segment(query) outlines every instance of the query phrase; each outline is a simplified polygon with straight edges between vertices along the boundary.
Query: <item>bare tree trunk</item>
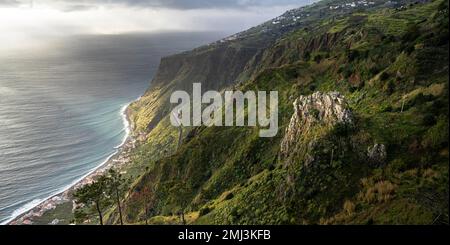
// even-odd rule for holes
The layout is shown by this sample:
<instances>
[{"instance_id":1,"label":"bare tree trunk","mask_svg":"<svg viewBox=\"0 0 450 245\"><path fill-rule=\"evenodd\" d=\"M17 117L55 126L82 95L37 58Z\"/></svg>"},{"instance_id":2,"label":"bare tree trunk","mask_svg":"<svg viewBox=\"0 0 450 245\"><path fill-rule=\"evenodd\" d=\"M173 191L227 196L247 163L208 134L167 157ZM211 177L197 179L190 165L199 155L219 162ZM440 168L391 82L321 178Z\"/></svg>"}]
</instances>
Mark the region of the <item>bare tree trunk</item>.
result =
<instances>
[{"instance_id":1,"label":"bare tree trunk","mask_svg":"<svg viewBox=\"0 0 450 245\"><path fill-rule=\"evenodd\" d=\"M334 155L334 149L332 149L330 162L330 166L331 166L333 161Z\"/></svg>"},{"instance_id":2,"label":"bare tree trunk","mask_svg":"<svg viewBox=\"0 0 450 245\"><path fill-rule=\"evenodd\" d=\"M181 216L183 225L186 225L186 222L184 214L184 210L181 211Z\"/></svg>"},{"instance_id":3,"label":"bare tree trunk","mask_svg":"<svg viewBox=\"0 0 450 245\"><path fill-rule=\"evenodd\" d=\"M180 147L182 139L182 134L183 130L181 126L179 128L179 136L178 140L177 149Z\"/></svg>"},{"instance_id":4,"label":"bare tree trunk","mask_svg":"<svg viewBox=\"0 0 450 245\"><path fill-rule=\"evenodd\" d=\"M116 187L116 198L118 207L120 220L120 224L123 225L123 220L121 207L119 195L118 189Z\"/></svg>"},{"instance_id":5,"label":"bare tree trunk","mask_svg":"<svg viewBox=\"0 0 450 245\"><path fill-rule=\"evenodd\" d=\"M145 210L145 224L148 225L148 220L149 216L148 212L149 206L148 202L149 203L148 199L146 197L145 202L145 206L144 204Z\"/></svg>"},{"instance_id":6,"label":"bare tree trunk","mask_svg":"<svg viewBox=\"0 0 450 245\"><path fill-rule=\"evenodd\" d=\"M96 208L99 216L100 224L101 225L103 225L103 218L101 210L99 204L99 202L96 202Z\"/></svg>"},{"instance_id":7,"label":"bare tree trunk","mask_svg":"<svg viewBox=\"0 0 450 245\"><path fill-rule=\"evenodd\" d=\"M405 101L405 97L403 96L402 100L401 113L403 112L404 108Z\"/></svg>"}]
</instances>

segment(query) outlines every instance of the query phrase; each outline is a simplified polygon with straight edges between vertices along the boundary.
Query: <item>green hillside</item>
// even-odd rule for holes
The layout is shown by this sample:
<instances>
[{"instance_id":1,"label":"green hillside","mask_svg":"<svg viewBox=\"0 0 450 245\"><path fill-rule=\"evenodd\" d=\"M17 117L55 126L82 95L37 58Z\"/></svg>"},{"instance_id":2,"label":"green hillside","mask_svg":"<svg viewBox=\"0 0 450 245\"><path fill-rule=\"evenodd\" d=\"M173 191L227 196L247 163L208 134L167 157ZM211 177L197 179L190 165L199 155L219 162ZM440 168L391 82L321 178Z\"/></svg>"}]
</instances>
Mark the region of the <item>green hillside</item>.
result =
<instances>
[{"instance_id":1,"label":"green hillside","mask_svg":"<svg viewBox=\"0 0 450 245\"><path fill-rule=\"evenodd\" d=\"M130 107L135 136L139 138L138 146L132 153L133 164L126 171L133 179L132 186L124 201L125 222L133 224L148 222L152 224L182 224L179 213L185 213L187 222L193 224L448 224L448 179L449 175L448 140L448 56L449 48L448 0L422 1L361 1L354 7L344 5L350 1L325 1L290 11L276 19L213 44L163 59L159 71L146 94ZM179 89L190 91L194 82L201 82L204 90L278 90L280 130L275 138L259 138L259 128L245 127L207 127L189 128L184 131L182 145L177 149L178 129L170 125L168 116L172 107L169 102L170 93ZM109 224L119 222L114 206L107 214ZM327 106L330 100L335 108Z\"/></svg>"}]
</instances>

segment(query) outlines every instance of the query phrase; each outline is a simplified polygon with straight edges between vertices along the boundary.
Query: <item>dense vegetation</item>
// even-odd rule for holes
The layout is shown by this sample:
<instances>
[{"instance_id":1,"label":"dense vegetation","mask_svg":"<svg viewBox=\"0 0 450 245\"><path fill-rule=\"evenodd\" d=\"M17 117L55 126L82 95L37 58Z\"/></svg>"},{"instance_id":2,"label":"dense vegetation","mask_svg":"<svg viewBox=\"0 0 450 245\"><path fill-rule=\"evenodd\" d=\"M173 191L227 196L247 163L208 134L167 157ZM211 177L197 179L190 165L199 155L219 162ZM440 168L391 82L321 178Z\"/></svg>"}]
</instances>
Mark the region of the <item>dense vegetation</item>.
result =
<instances>
[{"instance_id":1,"label":"dense vegetation","mask_svg":"<svg viewBox=\"0 0 450 245\"><path fill-rule=\"evenodd\" d=\"M387 2L380 0L373 4L338 11L330 8L348 1L326 1L288 12L284 16L304 16L303 20L290 24L269 22L239 34L232 39L164 59L158 74L144 97L130 107L136 135L141 141L133 153L133 163L126 168L127 176L134 180L131 190L125 195L124 208L125 223L178 224L185 222L195 224L448 224L448 164L448 55L449 47L448 0ZM167 100L171 92L182 87L189 92L193 82L203 82L206 89L279 90L280 131L275 138L259 138L259 128L241 127L199 127L185 130L182 145L177 149L177 129L171 126L167 116L171 107ZM300 95L309 95L317 91L328 92L337 91L345 97L354 117L354 124L350 126L337 124L331 127L317 126L302 135L295 153L287 159L280 156L280 145L294 110L292 104ZM109 223L120 223L115 205L106 214ZM369 153L378 146L386 154L375 158Z\"/></svg>"}]
</instances>

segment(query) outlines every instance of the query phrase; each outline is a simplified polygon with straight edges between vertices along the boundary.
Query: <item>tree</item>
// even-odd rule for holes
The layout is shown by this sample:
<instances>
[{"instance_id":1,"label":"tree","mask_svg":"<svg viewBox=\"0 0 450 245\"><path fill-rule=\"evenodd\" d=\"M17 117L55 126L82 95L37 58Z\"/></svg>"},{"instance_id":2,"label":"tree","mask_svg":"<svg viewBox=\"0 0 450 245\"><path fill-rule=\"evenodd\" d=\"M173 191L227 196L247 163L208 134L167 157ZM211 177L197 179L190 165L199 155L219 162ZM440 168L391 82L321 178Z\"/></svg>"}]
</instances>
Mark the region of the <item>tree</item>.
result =
<instances>
[{"instance_id":1,"label":"tree","mask_svg":"<svg viewBox=\"0 0 450 245\"><path fill-rule=\"evenodd\" d=\"M97 213L99 219L100 225L103 225L103 209L109 205L109 198L106 192L105 192L107 180L105 176L101 176L95 182L86 185L77 190L74 194L75 200L77 204L81 204L81 207L77 208L75 215L77 219L85 218L93 213Z\"/></svg>"},{"instance_id":2,"label":"tree","mask_svg":"<svg viewBox=\"0 0 450 245\"><path fill-rule=\"evenodd\" d=\"M145 186L140 192L144 206L145 215L144 220L145 218L145 224L148 225L148 220L155 210L156 200L156 189L154 185L152 186Z\"/></svg>"},{"instance_id":3,"label":"tree","mask_svg":"<svg viewBox=\"0 0 450 245\"><path fill-rule=\"evenodd\" d=\"M191 194L190 188L184 183L177 183L172 187L171 192L172 192L174 196L174 200L177 205L179 205L179 213L181 217L182 223L184 225L186 225L185 212L187 207L189 203L189 199Z\"/></svg>"},{"instance_id":4,"label":"tree","mask_svg":"<svg viewBox=\"0 0 450 245\"><path fill-rule=\"evenodd\" d=\"M122 226L123 224L123 219L121 203L121 198L128 190L129 185L129 181L124 178L123 177L120 173L113 169L110 169L106 178L107 192L109 196L113 198L117 205L119 213L120 223Z\"/></svg>"}]
</instances>

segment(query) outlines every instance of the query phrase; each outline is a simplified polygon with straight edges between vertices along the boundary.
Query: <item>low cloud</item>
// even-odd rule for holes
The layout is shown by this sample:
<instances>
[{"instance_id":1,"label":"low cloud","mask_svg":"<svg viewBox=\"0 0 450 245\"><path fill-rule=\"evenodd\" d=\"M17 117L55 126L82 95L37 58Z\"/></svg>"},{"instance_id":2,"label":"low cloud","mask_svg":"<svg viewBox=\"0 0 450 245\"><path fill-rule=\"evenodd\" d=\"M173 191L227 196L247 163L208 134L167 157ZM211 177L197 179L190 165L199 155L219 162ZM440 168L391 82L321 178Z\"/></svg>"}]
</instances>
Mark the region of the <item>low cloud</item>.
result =
<instances>
[{"instance_id":1,"label":"low cloud","mask_svg":"<svg viewBox=\"0 0 450 245\"><path fill-rule=\"evenodd\" d=\"M99 2L106 3L104 2L113 3L119 3L131 6L148 7L157 7L179 9L195 9L226 8L231 9L247 7L268 6L274 6L299 4L303 4L309 2L306 0L118 0L108 1L100 0Z\"/></svg>"},{"instance_id":2,"label":"low cloud","mask_svg":"<svg viewBox=\"0 0 450 245\"><path fill-rule=\"evenodd\" d=\"M91 10L99 8L98 7L94 5L87 5L78 4L74 5L69 5L61 7L61 10L65 12L71 12L84 11Z\"/></svg>"},{"instance_id":3,"label":"low cloud","mask_svg":"<svg viewBox=\"0 0 450 245\"><path fill-rule=\"evenodd\" d=\"M117 5L139 8L155 8L178 9L184 10L199 9L238 9L254 7L266 7L288 5L305 5L313 0L80 0L76 1L70 0L0 0L0 5L24 5L43 4L52 5L57 8L70 10L71 9L80 11L94 7L105 7Z\"/></svg>"},{"instance_id":4,"label":"low cloud","mask_svg":"<svg viewBox=\"0 0 450 245\"><path fill-rule=\"evenodd\" d=\"M183 31L218 31L231 34L247 29L277 16L289 9L305 5L305 0L207 0L95 0L87 1L51 0L0 0L0 32L3 36L0 40L0 46L9 49L14 46L27 45L35 45L39 43L47 43L48 38L58 38L62 36L67 36L81 34L118 34L134 32Z\"/></svg>"},{"instance_id":5,"label":"low cloud","mask_svg":"<svg viewBox=\"0 0 450 245\"><path fill-rule=\"evenodd\" d=\"M0 0L0 7L4 6L3 7L7 6L5 7L12 6L17 6L21 3L15 0Z\"/></svg>"}]
</instances>

